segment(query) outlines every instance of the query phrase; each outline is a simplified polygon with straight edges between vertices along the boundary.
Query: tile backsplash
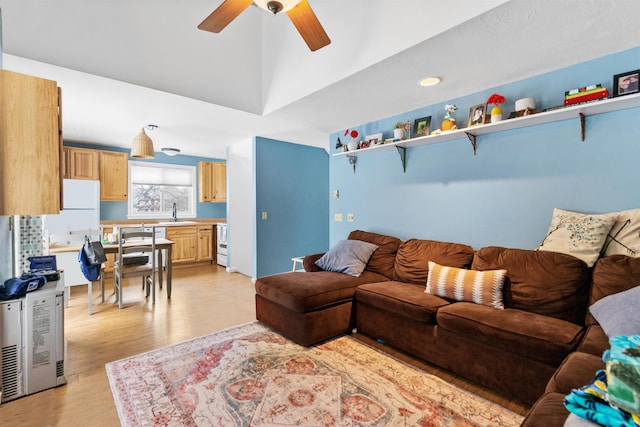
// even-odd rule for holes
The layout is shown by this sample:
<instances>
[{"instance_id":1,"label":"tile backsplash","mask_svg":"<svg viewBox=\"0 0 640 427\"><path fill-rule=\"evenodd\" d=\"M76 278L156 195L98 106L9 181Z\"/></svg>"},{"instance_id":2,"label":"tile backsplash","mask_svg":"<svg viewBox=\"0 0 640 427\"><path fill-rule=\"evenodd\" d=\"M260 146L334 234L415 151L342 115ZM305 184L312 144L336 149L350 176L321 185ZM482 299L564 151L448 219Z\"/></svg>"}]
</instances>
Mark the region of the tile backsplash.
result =
<instances>
[{"instance_id":1,"label":"tile backsplash","mask_svg":"<svg viewBox=\"0 0 640 427\"><path fill-rule=\"evenodd\" d=\"M30 264L28 258L34 256L39 256L43 255L43 246L42 215L25 215L19 217L19 235L18 252L19 274L29 271Z\"/></svg>"}]
</instances>

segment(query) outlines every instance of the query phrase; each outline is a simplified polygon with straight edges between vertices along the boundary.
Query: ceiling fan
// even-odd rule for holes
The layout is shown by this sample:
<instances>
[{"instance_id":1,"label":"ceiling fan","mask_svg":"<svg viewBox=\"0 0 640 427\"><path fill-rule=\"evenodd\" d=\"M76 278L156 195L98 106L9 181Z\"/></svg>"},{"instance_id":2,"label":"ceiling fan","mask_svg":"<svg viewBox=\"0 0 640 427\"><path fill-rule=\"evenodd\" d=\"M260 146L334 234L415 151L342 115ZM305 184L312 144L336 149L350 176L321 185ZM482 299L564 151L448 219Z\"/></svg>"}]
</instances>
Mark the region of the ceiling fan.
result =
<instances>
[{"instance_id":1,"label":"ceiling fan","mask_svg":"<svg viewBox=\"0 0 640 427\"><path fill-rule=\"evenodd\" d=\"M282 0L278 1L270 0L255 0L256 5L275 14L285 11L311 51L317 50L327 45L331 42L307 0ZM207 17L202 23L198 25L198 29L218 33L223 29L249 6L254 2L254 0L224 0L224 2Z\"/></svg>"}]
</instances>

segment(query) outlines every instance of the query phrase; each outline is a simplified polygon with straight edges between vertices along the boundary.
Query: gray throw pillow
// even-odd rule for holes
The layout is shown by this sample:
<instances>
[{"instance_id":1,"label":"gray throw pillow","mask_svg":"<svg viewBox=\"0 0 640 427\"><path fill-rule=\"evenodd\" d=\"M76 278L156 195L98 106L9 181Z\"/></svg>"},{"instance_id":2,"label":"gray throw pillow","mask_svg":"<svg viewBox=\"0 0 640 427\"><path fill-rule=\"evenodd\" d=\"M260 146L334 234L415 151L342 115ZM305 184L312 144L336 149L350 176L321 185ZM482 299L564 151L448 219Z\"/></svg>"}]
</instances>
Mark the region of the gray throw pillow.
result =
<instances>
[{"instance_id":1,"label":"gray throw pillow","mask_svg":"<svg viewBox=\"0 0 640 427\"><path fill-rule=\"evenodd\" d=\"M315 263L321 270L343 273L358 277L361 275L374 252L379 247L371 243L355 240L342 240L320 258Z\"/></svg>"},{"instance_id":2,"label":"gray throw pillow","mask_svg":"<svg viewBox=\"0 0 640 427\"><path fill-rule=\"evenodd\" d=\"M610 295L595 302L589 309L591 313L601 326L608 337L620 335L636 335L640 334L640 310L637 309L640 305L640 285L628 290Z\"/></svg>"}]
</instances>

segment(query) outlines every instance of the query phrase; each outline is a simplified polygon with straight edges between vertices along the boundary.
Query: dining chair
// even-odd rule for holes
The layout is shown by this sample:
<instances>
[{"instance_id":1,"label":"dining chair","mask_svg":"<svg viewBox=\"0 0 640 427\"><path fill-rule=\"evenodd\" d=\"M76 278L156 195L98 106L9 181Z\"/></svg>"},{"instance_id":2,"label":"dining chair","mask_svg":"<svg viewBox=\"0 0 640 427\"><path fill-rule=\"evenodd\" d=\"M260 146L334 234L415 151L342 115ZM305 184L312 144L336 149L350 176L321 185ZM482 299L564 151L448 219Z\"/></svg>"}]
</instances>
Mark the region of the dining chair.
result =
<instances>
[{"instance_id":1,"label":"dining chair","mask_svg":"<svg viewBox=\"0 0 640 427\"><path fill-rule=\"evenodd\" d=\"M114 291L116 295L116 300L120 309L123 307L123 280L127 278L136 277L142 277L142 281L143 287L146 291L146 298L151 294L153 303L155 303L155 269L156 265L155 227L151 227L151 231L145 231L139 228L124 228L119 230L118 239L118 252L114 264Z\"/></svg>"},{"instance_id":2,"label":"dining chair","mask_svg":"<svg viewBox=\"0 0 640 427\"><path fill-rule=\"evenodd\" d=\"M49 255L49 249L58 245L84 244L85 240L85 236L89 236L92 241L100 241L102 236L102 229L78 229L76 230L70 229L64 234L52 235L46 234L44 254ZM67 308L70 297L70 288L83 283L77 283L86 280L80 270L77 259L77 253L57 254L56 257L63 257L68 255L71 261L67 261L73 266L73 271L65 270L65 280L64 304ZM92 315L93 297L92 293L93 287L93 281L87 281L83 282L87 284L88 310L88 314ZM101 302L104 302L104 271L105 267L103 263L100 270L100 276ZM58 266L66 263L58 263Z\"/></svg>"}]
</instances>

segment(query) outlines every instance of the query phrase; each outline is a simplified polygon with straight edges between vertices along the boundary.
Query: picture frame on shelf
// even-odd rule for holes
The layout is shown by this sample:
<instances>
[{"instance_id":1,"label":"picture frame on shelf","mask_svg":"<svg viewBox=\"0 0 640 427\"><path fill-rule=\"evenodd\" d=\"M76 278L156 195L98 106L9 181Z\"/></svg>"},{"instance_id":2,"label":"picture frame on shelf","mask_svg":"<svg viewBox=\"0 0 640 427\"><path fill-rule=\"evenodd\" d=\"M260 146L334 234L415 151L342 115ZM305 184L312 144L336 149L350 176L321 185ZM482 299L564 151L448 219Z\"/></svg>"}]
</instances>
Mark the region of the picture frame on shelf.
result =
<instances>
[{"instance_id":1,"label":"picture frame on shelf","mask_svg":"<svg viewBox=\"0 0 640 427\"><path fill-rule=\"evenodd\" d=\"M640 70L635 70L624 73L618 74L613 76L613 97L617 97L631 94L640 93L639 81L640 75Z\"/></svg>"},{"instance_id":2,"label":"picture frame on shelf","mask_svg":"<svg viewBox=\"0 0 640 427\"><path fill-rule=\"evenodd\" d=\"M377 133L379 134L368 135L365 137L363 143L367 142L367 147L371 145L378 145L383 143L383 134L381 133Z\"/></svg>"},{"instance_id":3,"label":"picture frame on shelf","mask_svg":"<svg viewBox=\"0 0 640 427\"><path fill-rule=\"evenodd\" d=\"M479 104L471 107L469 111L468 123L467 126L470 127L484 124L486 120L487 106L486 102L483 104Z\"/></svg>"},{"instance_id":4,"label":"picture frame on shelf","mask_svg":"<svg viewBox=\"0 0 640 427\"><path fill-rule=\"evenodd\" d=\"M427 116L415 120L412 134L411 138L426 136L430 134L430 130L431 116Z\"/></svg>"}]
</instances>

